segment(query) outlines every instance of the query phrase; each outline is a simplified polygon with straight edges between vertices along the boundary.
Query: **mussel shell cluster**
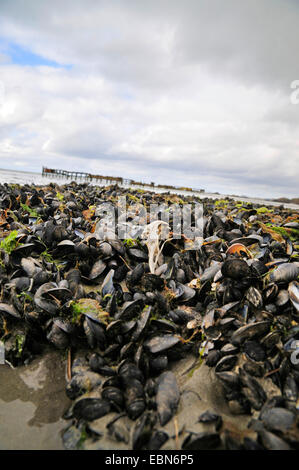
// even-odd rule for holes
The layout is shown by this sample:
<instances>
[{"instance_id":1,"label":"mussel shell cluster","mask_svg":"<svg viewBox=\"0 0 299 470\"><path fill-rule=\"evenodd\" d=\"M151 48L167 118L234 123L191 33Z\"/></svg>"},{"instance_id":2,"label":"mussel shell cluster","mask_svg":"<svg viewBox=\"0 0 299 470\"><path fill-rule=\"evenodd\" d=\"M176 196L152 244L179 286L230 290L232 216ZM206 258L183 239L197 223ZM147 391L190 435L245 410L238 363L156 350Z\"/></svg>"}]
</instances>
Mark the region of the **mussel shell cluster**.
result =
<instances>
[{"instance_id":1,"label":"mussel shell cluster","mask_svg":"<svg viewBox=\"0 0 299 470\"><path fill-rule=\"evenodd\" d=\"M222 418L209 410L197 419L214 427L203 433L185 432L180 441L181 448L187 450L210 448L265 449L298 448L298 412L299 368L296 351L299 346L299 259L296 221L299 213L282 208L271 208L271 220L276 220L284 236L266 225L269 215L251 204L243 205L228 199L223 207L211 200L204 200L204 221L203 246L193 250L187 250L184 238L171 240L164 244L160 260L154 271L150 271L148 249L137 227L131 226L136 238L124 240L108 235L101 237L99 206L107 201L117 210L117 196L129 196L148 210L150 204L193 203L193 198L138 191L129 192L116 186L105 188L73 183L62 187L0 186L0 242L0 278L1 284L0 313L0 333L5 345L6 359L15 366L30 360L49 346L66 352L67 372L66 394L73 403L64 418L69 421L62 438L66 448L87 448L92 444L97 448L164 449L171 437L167 426L180 408L180 389L175 367L176 362L193 355L199 366L204 361L221 385L230 413L250 415L250 438L233 434L224 426Z\"/></svg>"}]
</instances>

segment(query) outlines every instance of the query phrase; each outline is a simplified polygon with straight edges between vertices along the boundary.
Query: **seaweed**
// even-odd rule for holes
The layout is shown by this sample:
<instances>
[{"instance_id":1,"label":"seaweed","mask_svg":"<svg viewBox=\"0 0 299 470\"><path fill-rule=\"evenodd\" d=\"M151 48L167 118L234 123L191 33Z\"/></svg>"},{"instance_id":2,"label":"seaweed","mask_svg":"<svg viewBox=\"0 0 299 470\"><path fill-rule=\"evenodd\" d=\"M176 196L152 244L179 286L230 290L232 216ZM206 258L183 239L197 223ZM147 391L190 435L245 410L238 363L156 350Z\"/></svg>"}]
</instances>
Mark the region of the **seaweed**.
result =
<instances>
[{"instance_id":1,"label":"seaweed","mask_svg":"<svg viewBox=\"0 0 299 470\"><path fill-rule=\"evenodd\" d=\"M16 230L12 230L9 235L1 241L0 245L0 249L4 250L7 254L11 254L12 251L17 247L18 243L17 237L18 235L18 231Z\"/></svg>"}]
</instances>

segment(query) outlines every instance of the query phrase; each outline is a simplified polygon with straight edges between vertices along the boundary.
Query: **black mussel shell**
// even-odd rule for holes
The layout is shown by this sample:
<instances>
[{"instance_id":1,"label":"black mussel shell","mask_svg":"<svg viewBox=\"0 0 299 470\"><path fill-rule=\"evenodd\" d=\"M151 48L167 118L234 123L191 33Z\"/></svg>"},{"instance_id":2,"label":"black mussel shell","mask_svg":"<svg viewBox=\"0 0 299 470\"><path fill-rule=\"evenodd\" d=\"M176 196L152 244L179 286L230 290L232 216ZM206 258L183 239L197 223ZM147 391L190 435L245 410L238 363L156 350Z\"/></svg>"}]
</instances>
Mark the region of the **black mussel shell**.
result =
<instances>
[{"instance_id":1,"label":"black mussel shell","mask_svg":"<svg viewBox=\"0 0 299 470\"><path fill-rule=\"evenodd\" d=\"M74 416L78 419L83 419L87 421L91 421L99 418L105 415L110 412L111 408L110 403L106 400L98 398L82 398L74 404L73 412Z\"/></svg>"}]
</instances>

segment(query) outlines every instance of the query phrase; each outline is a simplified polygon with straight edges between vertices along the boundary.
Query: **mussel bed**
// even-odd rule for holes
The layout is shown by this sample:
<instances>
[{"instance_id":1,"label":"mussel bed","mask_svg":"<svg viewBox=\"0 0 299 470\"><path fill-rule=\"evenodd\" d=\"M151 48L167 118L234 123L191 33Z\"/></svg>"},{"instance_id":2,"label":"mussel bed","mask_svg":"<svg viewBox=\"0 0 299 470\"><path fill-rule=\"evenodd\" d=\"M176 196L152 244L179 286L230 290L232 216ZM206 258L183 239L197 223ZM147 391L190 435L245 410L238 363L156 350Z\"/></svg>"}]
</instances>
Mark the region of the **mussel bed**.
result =
<instances>
[{"instance_id":1,"label":"mussel bed","mask_svg":"<svg viewBox=\"0 0 299 470\"><path fill-rule=\"evenodd\" d=\"M49 345L61 351L66 366L66 394L73 402L65 414L66 426L62 438L65 449L167 449L173 441L178 449L299 449L299 213L283 207L264 207L231 199L219 200L124 189L117 186L99 187L73 182L63 186L0 185L0 339L4 344L6 362L15 367L41 355ZM226 426L224 418L211 409L193 417L197 426L180 426L178 415L182 410L181 377L177 377L175 364L193 356L194 362L189 374L196 374L203 363L210 368L220 385L230 414L249 416L248 428L239 432ZM203 244L191 250L188 238L170 238L161 246L161 254L155 258L134 217L145 209L149 213L150 204L186 206L195 203L203 203ZM102 204L109 203L117 214L120 196L126 197L127 219L132 237L123 239L101 232ZM170 234L178 230L170 210ZM192 224L197 224L192 214Z\"/></svg>"}]
</instances>

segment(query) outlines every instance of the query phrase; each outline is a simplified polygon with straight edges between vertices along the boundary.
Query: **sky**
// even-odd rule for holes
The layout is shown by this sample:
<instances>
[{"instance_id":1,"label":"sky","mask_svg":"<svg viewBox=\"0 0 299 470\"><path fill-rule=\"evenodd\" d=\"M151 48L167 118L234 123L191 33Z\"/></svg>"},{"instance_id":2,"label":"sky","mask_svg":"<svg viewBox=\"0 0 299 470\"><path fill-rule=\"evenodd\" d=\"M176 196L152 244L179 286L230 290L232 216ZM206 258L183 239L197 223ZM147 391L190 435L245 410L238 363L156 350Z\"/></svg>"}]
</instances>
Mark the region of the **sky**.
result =
<instances>
[{"instance_id":1,"label":"sky","mask_svg":"<svg viewBox=\"0 0 299 470\"><path fill-rule=\"evenodd\" d=\"M295 0L137 0L56 0L42 2L37 0L0 0L0 168L40 172L43 166L130 178L140 181L191 187L219 193L265 197L298 197L299 149L299 81L298 45L299 33L299 2Z\"/></svg>"}]
</instances>

